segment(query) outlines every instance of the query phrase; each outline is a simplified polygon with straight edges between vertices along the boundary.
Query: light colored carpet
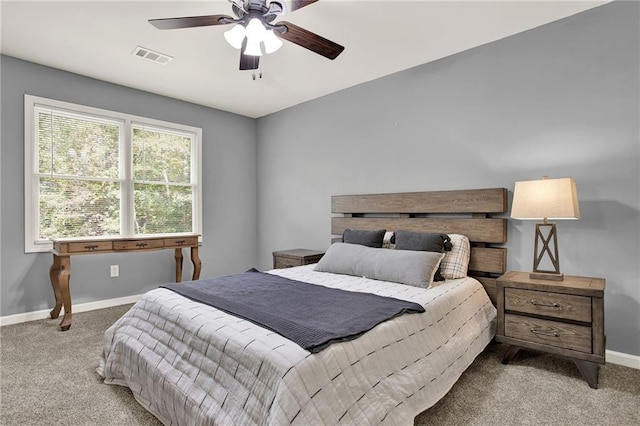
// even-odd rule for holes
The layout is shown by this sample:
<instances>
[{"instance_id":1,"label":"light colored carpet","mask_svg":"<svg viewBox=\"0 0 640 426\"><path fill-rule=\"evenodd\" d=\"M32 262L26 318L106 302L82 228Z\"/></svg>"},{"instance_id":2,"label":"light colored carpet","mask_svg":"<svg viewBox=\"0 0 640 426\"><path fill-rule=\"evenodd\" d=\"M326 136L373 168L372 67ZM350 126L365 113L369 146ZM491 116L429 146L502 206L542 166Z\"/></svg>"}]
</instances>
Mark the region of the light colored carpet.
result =
<instances>
[{"instance_id":1,"label":"light colored carpet","mask_svg":"<svg viewBox=\"0 0 640 426\"><path fill-rule=\"evenodd\" d=\"M104 385L96 372L104 331L131 306L125 306L75 314L72 328L67 332L58 332L58 320L45 320L0 327L0 425L157 425L161 424L135 401L127 388ZM640 425L640 371L611 364L601 367L599 389L592 390L581 377L573 362L562 358L522 351L508 366L499 363L506 347L492 343L479 357L442 400L416 418L415 425Z\"/></svg>"}]
</instances>

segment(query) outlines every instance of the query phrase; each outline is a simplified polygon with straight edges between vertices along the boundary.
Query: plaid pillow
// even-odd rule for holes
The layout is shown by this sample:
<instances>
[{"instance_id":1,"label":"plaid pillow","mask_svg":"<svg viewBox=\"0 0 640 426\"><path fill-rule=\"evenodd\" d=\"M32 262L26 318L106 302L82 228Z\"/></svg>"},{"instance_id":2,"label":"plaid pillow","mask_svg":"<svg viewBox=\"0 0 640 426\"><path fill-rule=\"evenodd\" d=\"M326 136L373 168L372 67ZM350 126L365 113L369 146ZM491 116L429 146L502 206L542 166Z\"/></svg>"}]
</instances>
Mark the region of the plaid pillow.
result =
<instances>
[{"instance_id":1,"label":"plaid pillow","mask_svg":"<svg viewBox=\"0 0 640 426\"><path fill-rule=\"evenodd\" d=\"M452 279L463 278L467 276L468 267L470 256L470 243L468 237L458 234L448 234L451 239L452 247L451 251L446 252L440 266L441 272L445 279Z\"/></svg>"},{"instance_id":2,"label":"plaid pillow","mask_svg":"<svg viewBox=\"0 0 640 426\"><path fill-rule=\"evenodd\" d=\"M383 243L382 248L389 249L394 249L396 244L392 244L391 241L394 234L393 232L387 231L383 239Z\"/></svg>"}]
</instances>

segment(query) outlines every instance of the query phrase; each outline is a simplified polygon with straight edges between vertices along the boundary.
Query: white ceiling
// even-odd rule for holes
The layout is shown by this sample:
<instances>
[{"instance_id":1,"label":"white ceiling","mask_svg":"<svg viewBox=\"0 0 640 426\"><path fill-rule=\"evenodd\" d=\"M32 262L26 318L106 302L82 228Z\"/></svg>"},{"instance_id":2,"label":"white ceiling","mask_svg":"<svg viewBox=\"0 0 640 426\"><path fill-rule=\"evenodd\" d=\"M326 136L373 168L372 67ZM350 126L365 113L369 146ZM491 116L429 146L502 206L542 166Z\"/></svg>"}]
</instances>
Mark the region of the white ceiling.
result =
<instances>
[{"instance_id":1,"label":"white ceiling","mask_svg":"<svg viewBox=\"0 0 640 426\"><path fill-rule=\"evenodd\" d=\"M262 79L252 80L252 71L238 71L239 52L227 44L223 34L230 26L204 27L161 31L150 25L147 19L216 14L232 15L230 3L224 0L187 1L40 1L1 1L1 52L7 55L118 84L256 118L346 88L506 37L574 14L609 1L430 1L322 0L280 18L291 22L345 46L345 50L334 62L286 41L279 51L261 58ZM173 56L174 60L166 66L130 55L138 45Z\"/></svg>"}]
</instances>

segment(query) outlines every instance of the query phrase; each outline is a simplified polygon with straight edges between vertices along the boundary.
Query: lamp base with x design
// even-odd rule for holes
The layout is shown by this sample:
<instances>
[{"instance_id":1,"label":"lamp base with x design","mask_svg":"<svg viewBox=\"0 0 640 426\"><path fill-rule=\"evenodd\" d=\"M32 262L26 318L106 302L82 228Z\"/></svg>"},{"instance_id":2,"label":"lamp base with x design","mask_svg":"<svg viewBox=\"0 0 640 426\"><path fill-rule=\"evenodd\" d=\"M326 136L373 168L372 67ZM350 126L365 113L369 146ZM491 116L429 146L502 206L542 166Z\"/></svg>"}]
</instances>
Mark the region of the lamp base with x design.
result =
<instances>
[{"instance_id":1,"label":"lamp base with x design","mask_svg":"<svg viewBox=\"0 0 640 426\"><path fill-rule=\"evenodd\" d=\"M561 272L560 274L556 225L552 223L548 223L545 217L543 224L536 224L534 252L533 272L530 273L530 278L535 279L541 279L561 281L565 278ZM540 264L544 257L546 253L554 270L544 270L540 269ZM553 241L553 251L549 244Z\"/></svg>"}]
</instances>

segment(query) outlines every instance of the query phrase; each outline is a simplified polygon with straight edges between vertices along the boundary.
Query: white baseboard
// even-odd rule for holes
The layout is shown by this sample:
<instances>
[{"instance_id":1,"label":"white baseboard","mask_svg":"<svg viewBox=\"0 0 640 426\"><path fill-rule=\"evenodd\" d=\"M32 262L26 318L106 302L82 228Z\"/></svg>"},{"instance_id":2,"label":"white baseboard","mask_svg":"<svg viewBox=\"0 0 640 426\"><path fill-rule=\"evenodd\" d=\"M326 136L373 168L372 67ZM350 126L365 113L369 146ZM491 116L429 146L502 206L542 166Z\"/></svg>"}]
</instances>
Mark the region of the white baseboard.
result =
<instances>
[{"instance_id":1,"label":"white baseboard","mask_svg":"<svg viewBox=\"0 0 640 426\"><path fill-rule=\"evenodd\" d=\"M79 304L74 304L73 309L74 313L78 313L127 304L135 303L142 295L133 295L124 297ZM0 326L8 325L49 318L50 309L42 310L0 317ZM606 357L606 362L640 370L640 356L607 350L605 355Z\"/></svg>"},{"instance_id":2,"label":"white baseboard","mask_svg":"<svg viewBox=\"0 0 640 426\"><path fill-rule=\"evenodd\" d=\"M606 358L606 362L636 369L640 369L640 356L633 355L614 351L606 350L605 356Z\"/></svg>"},{"instance_id":3,"label":"white baseboard","mask_svg":"<svg viewBox=\"0 0 640 426\"><path fill-rule=\"evenodd\" d=\"M135 303L142 295L133 295L124 297L91 302L77 304L73 304L73 313L79 313L117 306L127 304ZM50 308L48 309L11 315L0 317L0 326L16 324L30 321L46 319L49 318ZM64 311L64 309L62 309L61 316Z\"/></svg>"}]
</instances>

